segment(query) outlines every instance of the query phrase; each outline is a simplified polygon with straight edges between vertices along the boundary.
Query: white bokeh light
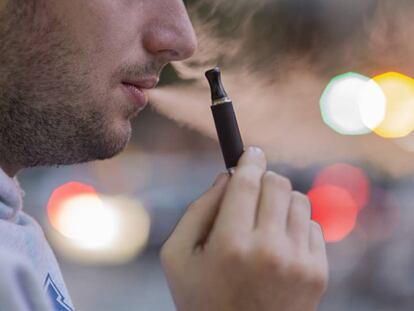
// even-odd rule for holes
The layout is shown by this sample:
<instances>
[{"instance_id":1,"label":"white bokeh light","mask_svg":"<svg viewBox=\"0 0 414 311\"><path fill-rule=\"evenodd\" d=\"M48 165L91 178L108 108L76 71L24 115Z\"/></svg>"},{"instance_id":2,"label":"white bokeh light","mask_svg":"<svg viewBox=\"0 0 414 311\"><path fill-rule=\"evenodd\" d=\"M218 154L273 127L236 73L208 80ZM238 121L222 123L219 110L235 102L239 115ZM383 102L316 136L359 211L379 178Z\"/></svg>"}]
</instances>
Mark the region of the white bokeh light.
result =
<instances>
[{"instance_id":1,"label":"white bokeh light","mask_svg":"<svg viewBox=\"0 0 414 311\"><path fill-rule=\"evenodd\" d=\"M386 101L385 96L379 86L372 80L362 75L355 73L346 73L333 79L323 93L321 100L321 110L324 122L334 130L339 133L345 135L362 135L371 133L373 128L379 124L384 118Z\"/></svg>"},{"instance_id":2,"label":"white bokeh light","mask_svg":"<svg viewBox=\"0 0 414 311\"><path fill-rule=\"evenodd\" d=\"M386 97L383 91L379 85L375 81L371 79L365 83L359 94L357 101L360 112L361 119L365 126L371 130L373 130L381 124L385 117L386 113L386 103L387 105Z\"/></svg>"},{"instance_id":3,"label":"white bokeh light","mask_svg":"<svg viewBox=\"0 0 414 311\"><path fill-rule=\"evenodd\" d=\"M61 234L70 239L81 247L91 249L101 249L110 246L115 239L120 229L120 224L119 213L114 209L105 204L97 195L90 194L86 194L73 197L63 202L61 206L57 219L58 228Z\"/></svg>"},{"instance_id":4,"label":"white bokeh light","mask_svg":"<svg viewBox=\"0 0 414 311\"><path fill-rule=\"evenodd\" d=\"M134 260L145 248L149 239L151 223L150 215L140 200L122 195L116 196L105 196L92 191L86 192L84 190L94 190L85 186L81 188L78 184L69 183L61 187L50 201L48 215L51 226L45 227L49 240L57 251L66 258L82 262L108 264L122 264Z\"/></svg>"}]
</instances>

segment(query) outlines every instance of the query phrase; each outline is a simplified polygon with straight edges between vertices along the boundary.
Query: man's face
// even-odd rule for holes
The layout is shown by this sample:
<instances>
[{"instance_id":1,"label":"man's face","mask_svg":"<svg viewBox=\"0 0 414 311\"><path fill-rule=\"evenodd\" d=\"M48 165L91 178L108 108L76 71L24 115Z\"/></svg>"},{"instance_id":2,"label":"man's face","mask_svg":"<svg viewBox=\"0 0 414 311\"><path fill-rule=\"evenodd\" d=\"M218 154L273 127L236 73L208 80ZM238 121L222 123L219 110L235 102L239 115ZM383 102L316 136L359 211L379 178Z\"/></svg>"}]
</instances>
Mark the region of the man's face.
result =
<instances>
[{"instance_id":1,"label":"man's face","mask_svg":"<svg viewBox=\"0 0 414 311\"><path fill-rule=\"evenodd\" d=\"M196 46L195 35L184 6L181 0L0 0L0 160L7 164L13 164L25 167L39 165L69 164L112 157L123 149L130 138L131 130L130 120L142 109L143 99L142 89L155 87L162 67L169 62L187 58L193 54Z\"/></svg>"}]
</instances>

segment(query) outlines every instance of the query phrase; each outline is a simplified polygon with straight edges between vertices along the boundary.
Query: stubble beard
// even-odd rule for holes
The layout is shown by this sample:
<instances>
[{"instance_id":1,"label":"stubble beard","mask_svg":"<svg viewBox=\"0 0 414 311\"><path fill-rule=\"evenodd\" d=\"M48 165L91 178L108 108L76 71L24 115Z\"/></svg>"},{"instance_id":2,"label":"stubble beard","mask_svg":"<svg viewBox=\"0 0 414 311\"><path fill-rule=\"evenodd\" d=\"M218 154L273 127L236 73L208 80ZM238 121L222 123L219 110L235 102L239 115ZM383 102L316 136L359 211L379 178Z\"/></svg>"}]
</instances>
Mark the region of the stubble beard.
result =
<instances>
[{"instance_id":1,"label":"stubble beard","mask_svg":"<svg viewBox=\"0 0 414 311\"><path fill-rule=\"evenodd\" d=\"M131 132L130 126L114 132L114 127L104 108L110 105L105 94L97 94L88 83L88 75L93 66L81 68L76 60L82 59L82 53L69 38L57 20L46 16L37 16L40 9L30 5L22 6L17 4L18 0L13 0L0 14L0 67L0 160L4 163L25 167L73 164L112 157L124 149L129 140Z\"/></svg>"}]
</instances>

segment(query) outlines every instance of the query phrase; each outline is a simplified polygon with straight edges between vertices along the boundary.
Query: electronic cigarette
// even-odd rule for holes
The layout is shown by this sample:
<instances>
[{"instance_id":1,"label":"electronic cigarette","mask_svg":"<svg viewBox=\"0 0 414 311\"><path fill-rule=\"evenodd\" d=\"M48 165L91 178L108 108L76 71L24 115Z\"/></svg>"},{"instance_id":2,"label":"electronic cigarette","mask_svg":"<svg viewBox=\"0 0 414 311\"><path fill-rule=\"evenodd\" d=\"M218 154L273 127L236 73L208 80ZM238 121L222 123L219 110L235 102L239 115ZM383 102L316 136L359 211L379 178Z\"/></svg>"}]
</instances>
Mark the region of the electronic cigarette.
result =
<instances>
[{"instance_id":1,"label":"electronic cigarette","mask_svg":"<svg viewBox=\"0 0 414 311\"><path fill-rule=\"evenodd\" d=\"M220 69L217 67L205 73L210 85L212 98L212 104L211 108L220 144L226 167L232 174L232 169L236 167L239 160L244 151L244 147L233 106L232 101L228 96L222 84Z\"/></svg>"}]
</instances>

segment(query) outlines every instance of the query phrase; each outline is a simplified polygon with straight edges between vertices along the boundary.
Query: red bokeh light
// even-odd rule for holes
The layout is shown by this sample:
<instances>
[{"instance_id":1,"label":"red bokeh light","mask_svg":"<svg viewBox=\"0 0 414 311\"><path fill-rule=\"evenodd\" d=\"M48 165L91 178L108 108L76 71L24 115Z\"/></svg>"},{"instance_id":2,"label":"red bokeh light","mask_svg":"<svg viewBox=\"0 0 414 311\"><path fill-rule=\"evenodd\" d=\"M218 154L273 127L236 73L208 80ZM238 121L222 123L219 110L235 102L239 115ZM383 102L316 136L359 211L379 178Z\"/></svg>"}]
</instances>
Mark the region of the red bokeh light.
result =
<instances>
[{"instance_id":1,"label":"red bokeh light","mask_svg":"<svg viewBox=\"0 0 414 311\"><path fill-rule=\"evenodd\" d=\"M367 205L371 194L371 182L362 169L345 163L339 163L330 166L322 170L315 179L313 186L315 188L326 185L331 185L347 190L360 210Z\"/></svg>"},{"instance_id":2,"label":"red bokeh light","mask_svg":"<svg viewBox=\"0 0 414 311\"><path fill-rule=\"evenodd\" d=\"M311 190L308 194L310 200L312 204L312 219L320 224L327 242L336 242L341 240L351 233L355 226L358 215L358 206L348 191L338 186L326 185L322 185Z\"/></svg>"},{"instance_id":3,"label":"red bokeh light","mask_svg":"<svg viewBox=\"0 0 414 311\"><path fill-rule=\"evenodd\" d=\"M63 202L69 199L79 195L86 194L96 194L96 190L92 186L85 184L77 182L70 182L61 186L54 190L48 202L47 211L48 217L51 224L56 228L58 227L57 220L59 209Z\"/></svg>"}]
</instances>

